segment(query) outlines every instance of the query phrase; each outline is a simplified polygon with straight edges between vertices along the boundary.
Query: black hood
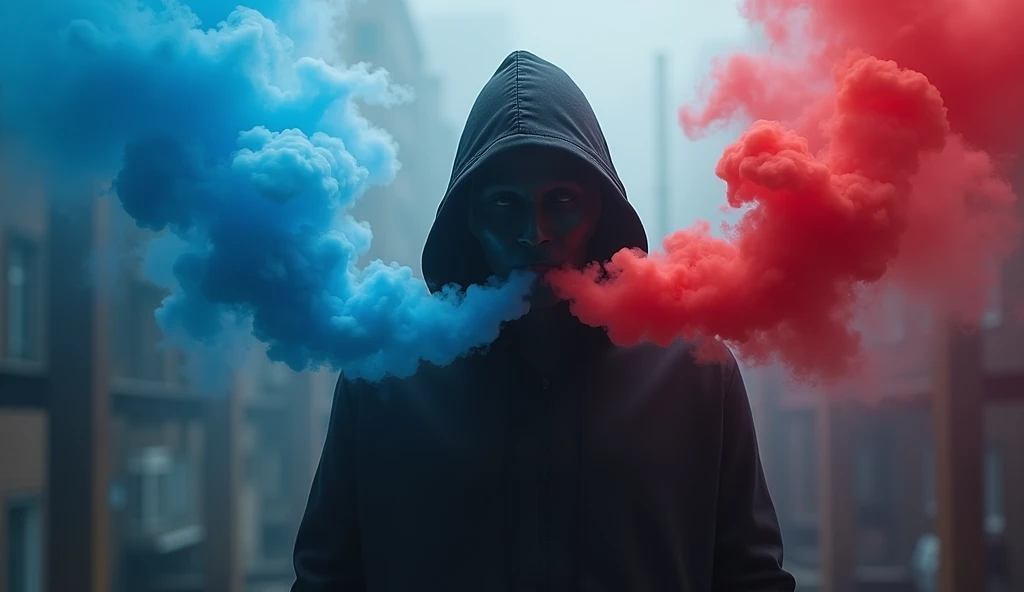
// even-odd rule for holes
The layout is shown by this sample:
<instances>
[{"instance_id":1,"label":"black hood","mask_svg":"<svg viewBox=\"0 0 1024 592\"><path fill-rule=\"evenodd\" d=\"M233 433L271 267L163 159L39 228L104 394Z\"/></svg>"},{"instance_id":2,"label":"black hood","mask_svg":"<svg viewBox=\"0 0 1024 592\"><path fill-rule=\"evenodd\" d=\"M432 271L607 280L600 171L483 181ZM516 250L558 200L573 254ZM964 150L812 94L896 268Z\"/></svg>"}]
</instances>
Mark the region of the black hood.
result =
<instances>
[{"instance_id":1,"label":"black hood","mask_svg":"<svg viewBox=\"0 0 1024 592\"><path fill-rule=\"evenodd\" d=\"M627 200L625 189L614 168L605 138L592 108L582 91L562 69L526 51L516 51L506 58L480 93L470 113L459 143L448 188L438 210L422 254L422 272L432 291L453 283L463 287L485 281L489 275L479 246L470 232L468 221L468 198L472 186L481 182L473 177L486 161L508 150L534 146L564 150L595 170L603 185L603 211L590 245L590 260L605 261L622 248L649 249L646 234L638 215Z\"/></svg>"}]
</instances>

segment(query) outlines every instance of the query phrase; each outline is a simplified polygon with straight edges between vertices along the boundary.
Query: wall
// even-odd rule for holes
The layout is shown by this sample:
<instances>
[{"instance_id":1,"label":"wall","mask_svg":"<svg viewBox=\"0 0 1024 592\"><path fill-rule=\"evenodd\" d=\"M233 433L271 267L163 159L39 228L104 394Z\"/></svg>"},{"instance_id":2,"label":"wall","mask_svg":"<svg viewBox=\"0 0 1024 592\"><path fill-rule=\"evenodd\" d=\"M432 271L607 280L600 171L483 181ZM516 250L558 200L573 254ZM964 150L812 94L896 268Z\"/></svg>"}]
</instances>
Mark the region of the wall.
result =
<instances>
[{"instance_id":1,"label":"wall","mask_svg":"<svg viewBox=\"0 0 1024 592\"><path fill-rule=\"evenodd\" d=\"M8 502L24 496L40 496L45 492L46 443L46 418L41 412L2 410L0 414L0 484L0 575L0 592L6 592L8 568L6 564L8 555L6 518Z\"/></svg>"}]
</instances>

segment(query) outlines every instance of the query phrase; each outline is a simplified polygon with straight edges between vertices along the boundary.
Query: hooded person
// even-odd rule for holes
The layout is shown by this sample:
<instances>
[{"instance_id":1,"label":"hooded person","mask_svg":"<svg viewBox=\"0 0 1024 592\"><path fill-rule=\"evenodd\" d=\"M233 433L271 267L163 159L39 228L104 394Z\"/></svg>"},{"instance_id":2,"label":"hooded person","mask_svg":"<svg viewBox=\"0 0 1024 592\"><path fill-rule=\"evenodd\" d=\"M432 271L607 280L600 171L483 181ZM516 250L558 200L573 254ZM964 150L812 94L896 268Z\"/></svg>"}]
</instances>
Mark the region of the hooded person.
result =
<instances>
[{"instance_id":1,"label":"hooded person","mask_svg":"<svg viewBox=\"0 0 1024 592\"><path fill-rule=\"evenodd\" d=\"M295 592L563 592L793 591L796 583L782 567L783 549L776 514L763 476L748 399L736 361L697 364L692 345L615 347L603 330L583 326L540 280L531 296L531 311L523 318L505 325L495 344L442 367L424 364L415 376L374 383L339 378L325 444L295 545ZM584 94L563 70L529 52L509 54L479 95L461 137L449 186L424 247L421 270L432 291L453 283L463 287L528 267L541 275L548 268L607 260L621 248L647 250L646 233L616 173L602 131Z\"/></svg>"}]
</instances>

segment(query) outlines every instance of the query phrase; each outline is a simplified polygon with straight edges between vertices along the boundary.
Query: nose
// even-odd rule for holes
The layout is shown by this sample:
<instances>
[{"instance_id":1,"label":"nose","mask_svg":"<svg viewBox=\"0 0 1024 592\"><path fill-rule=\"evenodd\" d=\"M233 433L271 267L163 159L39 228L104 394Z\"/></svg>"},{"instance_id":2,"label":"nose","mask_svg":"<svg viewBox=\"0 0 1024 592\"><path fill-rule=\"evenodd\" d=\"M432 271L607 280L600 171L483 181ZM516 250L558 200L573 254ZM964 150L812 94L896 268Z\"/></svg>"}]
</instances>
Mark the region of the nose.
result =
<instances>
[{"instance_id":1,"label":"nose","mask_svg":"<svg viewBox=\"0 0 1024 592\"><path fill-rule=\"evenodd\" d=\"M539 216L534 216L526 224L521 235L518 240L521 245L534 248L544 246L551 242L551 238L546 229Z\"/></svg>"}]
</instances>

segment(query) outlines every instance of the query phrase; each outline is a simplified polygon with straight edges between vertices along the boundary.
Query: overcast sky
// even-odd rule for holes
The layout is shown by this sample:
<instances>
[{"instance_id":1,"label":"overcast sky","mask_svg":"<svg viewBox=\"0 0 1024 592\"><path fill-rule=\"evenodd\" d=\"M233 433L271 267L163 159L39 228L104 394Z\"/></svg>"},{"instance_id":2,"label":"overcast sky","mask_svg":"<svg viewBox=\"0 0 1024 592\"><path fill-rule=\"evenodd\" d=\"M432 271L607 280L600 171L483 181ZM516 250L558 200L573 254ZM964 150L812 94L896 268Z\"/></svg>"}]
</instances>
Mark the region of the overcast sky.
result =
<instances>
[{"instance_id":1,"label":"overcast sky","mask_svg":"<svg viewBox=\"0 0 1024 592\"><path fill-rule=\"evenodd\" d=\"M663 50L668 56L672 111L669 115L671 144L672 193L671 218L673 227L688 226L698 218L722 220L720 209L724 202L724 186L712 173L718 157L739 129L697 142L688 142L675 121L675 108L691 98L712 57L748 45L755 35L741 18L734 0L679 0L522 0L512 3L501 0L409 0L421 30L429 64L446 81L445 114L459 132L477 92L505 55L516 49L527 49L563 67L587 94L605 130L614 159L631 197L655 240L658 226L654 218L654 55Z\"/></svg>"}]
</instances>

